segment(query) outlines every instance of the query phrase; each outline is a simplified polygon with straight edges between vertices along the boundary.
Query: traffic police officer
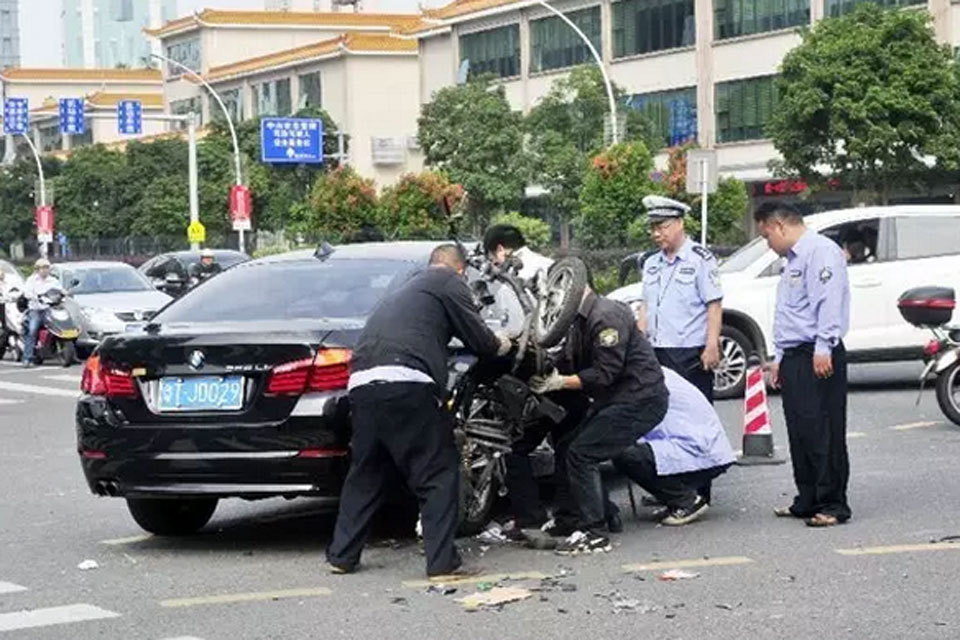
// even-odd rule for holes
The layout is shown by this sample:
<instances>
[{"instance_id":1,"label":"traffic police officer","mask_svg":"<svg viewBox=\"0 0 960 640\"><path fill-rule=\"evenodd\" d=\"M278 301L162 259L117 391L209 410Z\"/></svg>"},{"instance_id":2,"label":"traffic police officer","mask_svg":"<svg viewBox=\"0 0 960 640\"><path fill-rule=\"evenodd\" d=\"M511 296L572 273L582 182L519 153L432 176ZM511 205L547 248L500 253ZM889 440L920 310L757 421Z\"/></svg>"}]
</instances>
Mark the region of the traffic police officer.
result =
<instances>
[{"instance_id":1,"label":"traffic police officer","mask_svg":"<svg viewBox=\"0 0 960 640\"><path fill-rule=\"evenodd\" d=\"M387 470L394 465L420 502L428 575L437 578L457 572L463 563L454 543L457 521L459 484L458 459L450 420L442 401L447 380L447 347L454 335L479 356L505 355L511 348L510 338L492 333L478 314L469 288L462 278L467 260L458 246L449 243L433 249L429 268L416 275L380 303L367 322L354 351L348 388L352 415L351 464L343 488L333 539L326 553L333 573L350 573L358 566L369 527L386 487Z\"/></svg>"},{"instance_id":2,"label":"traffic police officer","mask_svg":"<svg viewBox=\"0 0 960 640\"><path fill-rule=\"evenodd\" d=\"M806 227L801 213L789 205L768 203L758 208L754 215L760 234L777 254L787 259L778 287L774 324L775 361L770 370L773 386L781 388L797 495L791 505L775 510L777 516L803 518L810 527L832 526L846 521L852 516L846 494L849 475L849 464L846 445L846 401L847 385L846 354L842 339L849 326L849 284L844 253L835 242Z\"/></svg>"},{"instance_id":3,"label":"traffic police officer","mask_svg":"<svg viewBox=\"0 0 960 640\"><path fill-rule=\"evenodd\" d=\"M650 195L642 199L650 221L652 238L660 249L657 253L647 256L643 265L643 295L637 319L638 325L647 335L661 364L676 371L694 385L712 402L714 377L713 372L720 362L719 341L722 319L722 293L716 259L708 249L688 238L684 232L683 217L690 209L687 205L668 198Z\"/></svg>"},{"instance_id":4,"label":"traffic police officer","mask_svg":"<svg viewBox=\"0 0 960 640\"><path fill-rule=\"evenodd\" d=\"M600 530L606 526L605 502L599 466L603 462L616 457L661 422L667 411L668 393L661 368L650 345L640 332L632 313L626 305L597 295L587 286L578 314L566 335L564 360L572 373L564 375L555 369L547 376L531 378L530 388L538 394L564 390L580 390L593 401L582 423L554 446L558 477L568 477L569 501L563 493L556 499L559 505L569 504L574 507L577 522L574 531L557 548L558 553L567 555L611 550L610 539Z\"/></svg>"}]
</instances>

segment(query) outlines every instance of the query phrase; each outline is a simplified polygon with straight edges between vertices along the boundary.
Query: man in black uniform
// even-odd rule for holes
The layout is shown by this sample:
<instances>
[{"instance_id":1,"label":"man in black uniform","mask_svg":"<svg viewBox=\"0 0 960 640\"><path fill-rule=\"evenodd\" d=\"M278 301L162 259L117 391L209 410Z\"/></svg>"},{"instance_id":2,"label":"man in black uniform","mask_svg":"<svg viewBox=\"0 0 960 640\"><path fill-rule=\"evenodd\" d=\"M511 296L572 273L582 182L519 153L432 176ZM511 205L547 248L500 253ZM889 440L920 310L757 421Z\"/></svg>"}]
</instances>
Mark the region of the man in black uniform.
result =
<instances>
[{"instance_id":1,"label":"man in black uniform","mask_svg":"<svg viewBox=\"0 0 960 640\"><path fill-rule=\"evenodd\" d=\"M567 390L581 390L594 401L582 423L557 445L558 474L569 478L568 489L577 513L577 528L557 549L558 553L566 555L611 550L609 538L599 531L605 524L605 503L599 464L616 457L662 421L667 411L668 395L661 368L650 345L640 332L630 309L621 303L599 297L588 286L577 317L567 334L565 352L575 374L563 375L555 369L548 376L531 378L531 388L539 393Z\"/></svg>"},{"instance_id":2,"label":"man in black uniform","mask_svg":"<svg viewBox=\"0 0 960 640\"><path fill-rule=\"evenodd\" d=\"M441 577L458 571L463 563L454 545L457 522L459 478L458 461L450 419L442 404L447 377L447 347L454 335L481 358L507 354L512 346L509 338L492 333L479 316L470 291L462 276L467 265L461 250L453 244L438 246L431 255L429 268L418 274L382 302L368 320L354 351L349 389L353 425L351 465L344 485L333 539L327 550L327 558L334 573L349 573L358 566L369 525L379 506L389 465L394 464L420 502L428 576Z\"/></svg>"}]
</instances>

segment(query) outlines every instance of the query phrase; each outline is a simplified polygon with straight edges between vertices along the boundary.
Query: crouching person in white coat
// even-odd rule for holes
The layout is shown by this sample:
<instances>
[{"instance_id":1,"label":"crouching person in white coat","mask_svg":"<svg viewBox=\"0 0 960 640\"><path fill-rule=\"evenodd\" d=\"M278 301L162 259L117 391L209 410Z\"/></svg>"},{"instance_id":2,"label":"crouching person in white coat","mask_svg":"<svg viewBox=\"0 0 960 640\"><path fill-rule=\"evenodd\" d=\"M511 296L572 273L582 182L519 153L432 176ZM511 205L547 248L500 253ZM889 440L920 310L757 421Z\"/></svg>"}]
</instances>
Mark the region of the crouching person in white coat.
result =
<instances>
[{"instance_id":1,"label":"crouching person in white coat","mask_svg":"<svg viewBox=\"0 0 960 640\"><path fill-rule=\"evenodd\" d=\"M709 507L712 480L724 473L734 460L734 453L717 414L713 407L699 390L674 371L663 367L666 386L669 391L669 404L667 414L661 423L612 461L616 468L622 473L656 498L664 507L658 515L662 524L670 526L685 525L699 518Z\"/></svg>"}]
</instances>

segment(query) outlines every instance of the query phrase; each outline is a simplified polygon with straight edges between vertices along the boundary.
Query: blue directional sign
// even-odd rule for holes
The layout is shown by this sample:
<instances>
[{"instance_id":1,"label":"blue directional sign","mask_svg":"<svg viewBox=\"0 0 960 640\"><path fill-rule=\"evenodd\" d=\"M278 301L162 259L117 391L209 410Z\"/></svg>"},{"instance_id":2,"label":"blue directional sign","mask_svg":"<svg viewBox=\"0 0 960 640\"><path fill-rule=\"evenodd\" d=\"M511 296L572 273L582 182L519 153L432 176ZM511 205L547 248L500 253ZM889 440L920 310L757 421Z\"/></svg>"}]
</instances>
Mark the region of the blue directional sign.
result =
<instances>
[{"instance_id":1,"label":"blue directional sign","mask_svg":"<svg viewBox=\"0 0 960 640\"><path fill-rule=\"evenodd\" d=\"M321 119L289 118L263 118L261 125L261 155L263 163L309 163L318 164L323 162L323 124Z\"/></svg>"},{"instance_id":2,"label":"blue directional sign","mask_svg":"<svg viewBox=\"0 0 960 640\"><path fill-rule=\"evenodd\" d=\"M118 132L122 135L134 135L142 133L142 103L137 100L123 100L118 102L117 106Z\"/></svg>"},{"instance_id":3,"label":"blue directional sign","mask_svg":"<svg viewBox=\"0 0 960 640\"><path fill-rule=\"evenodd\" d=\"M4 117L3 126L4 134L25 134L29 127L29 103L27 98L22 98L12 97L6 99L4 103Z\"/></svg>"},{"instance_id":4,"label":"blue directional sign","mask_svg":"<svg viewBox=\"0 0 960 640\"><path fill-rule=\"evenodd\" d=\"M59 125L61 134L66 135L81 135L85 134L84 102L83 98L63 98L59 100Z\"/></svg>"}]
</instances>

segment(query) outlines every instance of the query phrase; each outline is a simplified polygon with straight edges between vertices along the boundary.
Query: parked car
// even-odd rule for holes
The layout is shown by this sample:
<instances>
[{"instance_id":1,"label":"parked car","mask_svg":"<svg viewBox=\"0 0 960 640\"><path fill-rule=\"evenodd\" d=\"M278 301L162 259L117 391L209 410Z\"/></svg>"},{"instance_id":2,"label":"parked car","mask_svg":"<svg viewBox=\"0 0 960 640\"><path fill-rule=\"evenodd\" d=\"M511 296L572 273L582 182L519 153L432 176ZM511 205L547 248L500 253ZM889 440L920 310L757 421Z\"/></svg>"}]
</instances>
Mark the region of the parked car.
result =
<instances>
[{"instance_id":1,"label":"parked car","mask_svg":"<svg viewBox=\"0 0 960 640\"><path fill-rule=\"evenodd\" d=\"M960 288L960 205L901 205L897 206L846 209L806 216L807 226L833 239L847 251L851 291L850 328L845 340L850 362L898 361L920 359L926 339L924 332L904 321L897 310L897 299L904 290L920 286L935 285ZM773 352L773 323L777 284L785 261L769 249L762 238L755 238L719 266L724 294L721 345L723 361L716 374L715 393L718 398L738 397L744 393L746 357L753 351L768 359ZM612 292L609 296L635 306L640 300L643 283L635 283Z\"/></svg>"},{"instance_id":2,"label":"parked car","mask_svg":"<svg viewBox=\"0 0 960 640\"><path fill-rule=\"evenodd\" d=\"M177 298L190 288L191 275L200 261L201 251L179 251L159 255L152 258L139 267L140 273L147 277L155 288ZM215 261L225 270L236 265L251 260L247 254L232 250L213 250Z\"/></svg>"},{"instance_id":3,"label":"parked car","mask_svg":"<svg viewBox=\"0 0 960 640\"><path fill-rule=\"evenodd\" d=\"M150 320L157 311L173 299L169 296L156 290L148 279L131 266L121 262L88 262L57 263L52 266L51 272L69 293L80 309L81 339L77 342L81 354L89 353L107 336L123 332L128 324Z\"/></svg>"}]
</instances>

